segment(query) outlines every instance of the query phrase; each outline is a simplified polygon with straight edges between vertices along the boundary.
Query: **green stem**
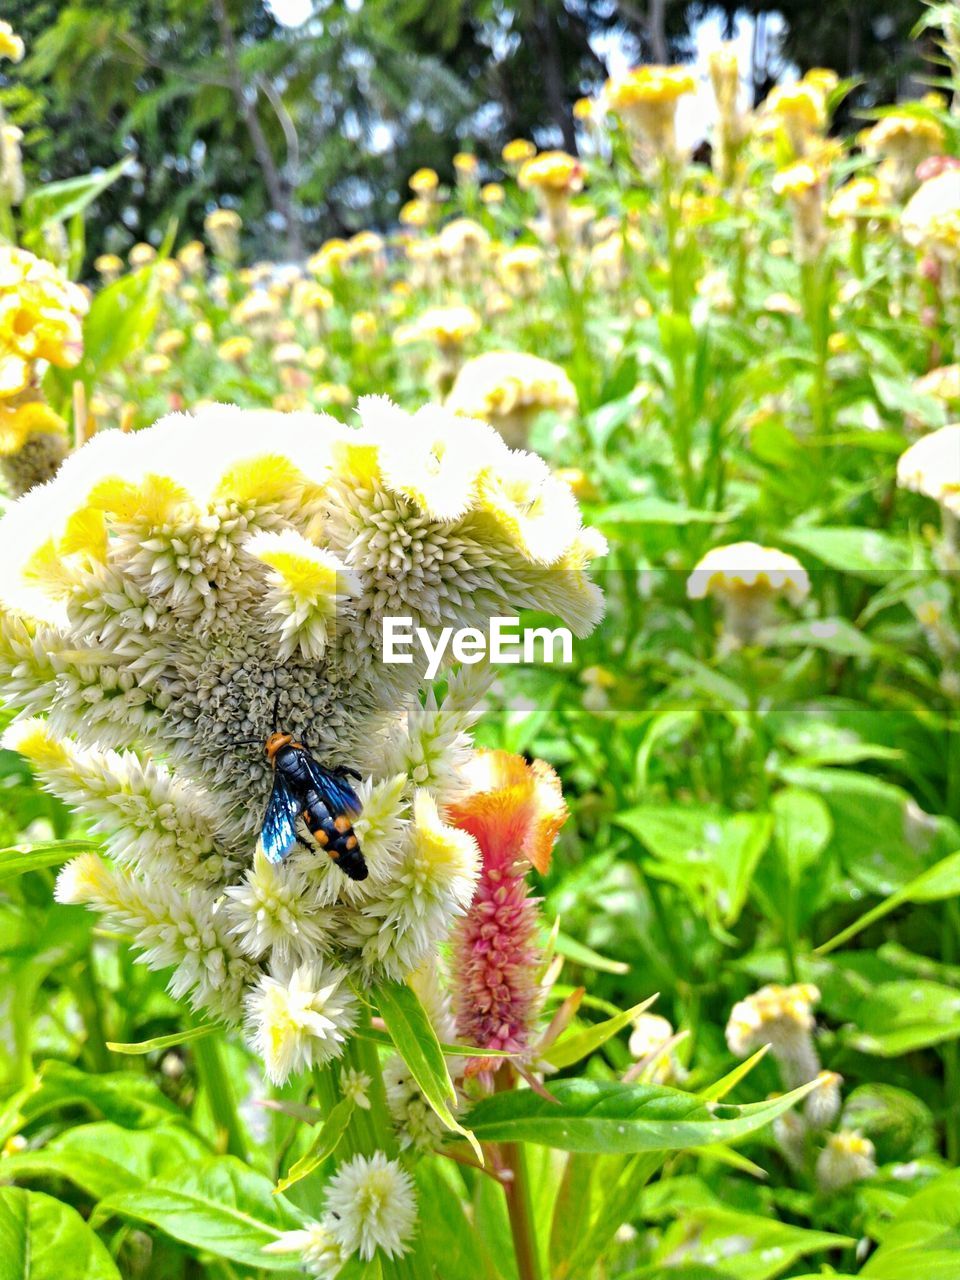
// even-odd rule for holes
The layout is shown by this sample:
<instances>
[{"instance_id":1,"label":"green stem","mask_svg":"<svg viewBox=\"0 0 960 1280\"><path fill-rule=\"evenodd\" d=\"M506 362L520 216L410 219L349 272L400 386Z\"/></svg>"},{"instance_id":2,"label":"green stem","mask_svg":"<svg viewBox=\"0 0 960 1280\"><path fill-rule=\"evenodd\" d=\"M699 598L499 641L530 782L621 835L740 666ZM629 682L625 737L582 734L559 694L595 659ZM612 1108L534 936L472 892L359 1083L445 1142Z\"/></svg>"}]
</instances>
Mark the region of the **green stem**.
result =
<instances>
[{"instance_id":1,"label":"green stem","mask_svg":"<svg viewBox=\"0 0 960 1280\"><path fill-rule=\"evenodd\" d=\"M193 1053L200 1081L207 1095L209 1107L218 1133L225 1142L228 1153L246 1161L247 1154L245 1137L237 1109L236 1096L223 1060L220 1037L212 1036L194 1041Z\"/></svg>"},{"instance_id":2,"label":"green stem","mask_svg":"<svg viewBox=\"0 0 960 1280\"><path fill-rule=\"evenodd\" d=\"M106 1045L107 1039L101 994L93 973L93 955L91 949L79 967L75 992L87 1033L84 1048L84 1055L96 1073L108 1072L114 1064L112 1056Z\"/></svg>"}]
</instances>

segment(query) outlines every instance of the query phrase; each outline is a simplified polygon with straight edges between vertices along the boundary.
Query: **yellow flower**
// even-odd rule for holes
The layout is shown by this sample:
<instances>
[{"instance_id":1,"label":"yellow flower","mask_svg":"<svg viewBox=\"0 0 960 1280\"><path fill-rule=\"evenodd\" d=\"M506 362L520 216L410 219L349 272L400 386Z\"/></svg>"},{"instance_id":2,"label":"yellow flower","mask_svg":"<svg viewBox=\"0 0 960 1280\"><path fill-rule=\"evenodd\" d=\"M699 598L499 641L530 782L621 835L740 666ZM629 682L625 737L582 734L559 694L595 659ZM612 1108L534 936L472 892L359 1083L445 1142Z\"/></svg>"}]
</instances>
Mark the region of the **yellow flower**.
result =
<instances>
[{"instance_id":1,"label":"yellow flower","mask_svg":"<svg viewBox=\"0 0 960 1280\"><path fill-rule=\"evenodd\" d=\"M377 320L375 314L369 311L360 311L351 318L351 334L355 341L364 343L372 341L376 337L377 327Z\"/></svg>"},{"instance_id":2,"label":"yellow flower","mask_svg":"<svg viewBox=\"0 0 960 1280\"><path fill-rule=\"evenodd\" d=\"M594 117L597 104L590 97L581 97L573 105L572 113L575 119L582 122L590 122Z\"/></svg>"},{"instance_id":3,"label":"yellow flower","mask_svg":"<svg viewBox=\"0 0 960 1280\"><path fill-rule=\"evenodd\" d=\"M852 179L839 188L831 199L827 207L828 216L836 221L845 220L856 221L870 218L883 206L881 186L875 177L861 177Z\"/></svg>"},{"instance_id":4,"label":"yellow flower","mask_svg":"<svg viewBox=\"0 0 960 1280\"><path fill-rule=\"evenodd\" d=\"M406 226L421 228L429 224L433 214L432 208L429 202L420 198L406 202L399 211L399 221Z\"/></svg>"},{"instance_id":5,"label":"yellow flower","mask_svg":"<svg viewBox=\"0 0 960 1280\"><path fill-rule=\"evenodd\" d=\"M461 181L475 181L478 169L477 157L471 153L461 153L454 154L453 161L454 167L458 177Z\"/></svg>"},{"instance_id":6,"label":"yellow flower","mask_svg":"<svg viewBox=\"0 0 960 1280\"><path fill-rule=\"evenodd\" d=\"M81 318L88 308L87 298L81 289L67 280L56 266L20 249L9 246L0 246L0 400L22 392L36 375L36 361L45 360L59 367L73 367L82 355Z\"/></svg>"},{"instance_id":7,"label":"yellow flower","mask_svg":"<svg viewBox=\"0 0 960 1280\"><path fill-rule=\"evenodd\" d=\"M566 197L582 189L583 181L583 167L577 158L559 150L542 153L525 161L521 167L518 179L520 186L525 189L532 189L550 196Z\"/></svg>"},{"instance_id":8,"label":"yellow flower","mask_svg":"<svg viewBox=\"0 0 960 1280\"><path fill-rule=\"evenodd\" d=\"M29 400L18 404L0 403L0 456L10 456L19 452L30 437L43 434L66 435L67 423L42 400Z\"/></svg>"},{"instance_id":9,"label":"yellow flower","mask_svg":"<svg viewBox=\"0 0 960 1280\"><path fill-rule=\"evenodd\" d=\"M216 255L228 262L236 261L239 250L239 233L242 226L242 221L238 213L231 209L217 208L207 215L204 221L204 228Z\"/></svg>"},{"instance_id":10,"label":"yellow flower","mask_svg":"<svg viewBox=\"0 0 960 1280\"><path fill-rule=\"evenodd\" d=\"M128 256L131 267L137 269L144 267L154 261L156 257L156 250L150 245L143 242L134 245L130 251Z\"/></svg>"},{"instance_id":11,"label":"yellow flower","mask_svg":"<svg viewBox=\"0 0 960 1280\"><path fill-rule=\"evenodd\" d=\"M503 187L497 183L487 183L481 189L480 194L482 202L486 205L491 205L502 204L505 197L505 193Z\"/></svg>"},{"instance_id":12,"label":"yellow flower","mask_svg":"<svg viewBox=\"0 0 960 1280\"><path fill-rule=\"evenodd\" d=\"M802 197L819 186L821 180L819 175L809 163L800 162L780 171L774 175L772 182L772 188L775 194L782 195L793 198Z\"/></svg>"},{"instance_id":13,"label":"yellow flower","mask_svg":"<svg viewBox=\"0 0 960 1280\"><path fill-rule=\"evenodd\" d=\"M349 259L351 255L350 247L346 240L336 237L326 241L315 254L311 256L307 263L308 269L315 275L334 273L342 267Z\"/></svg>"},{"instance_id":14,"label":"yellow flower","mask_svg":"<svg viewBox=\"0 0 960 1280\"><path fill-rule=\"evenodd\" d=\"M524 447L535 418L546 409L568 414L579 406L577 393L567 374L560 366L539 357L517 352L488 352L469 361L459 370L445 406L464 415L486 419L496 428L511 447Z\"/></svg>"},{"instance_id":15,"label":"yellow flower","mask_svg":"<svg viewBox=\"0 0 960 1280\"><path fill-rule=\"evenodd\" d=\"M432 341L442 348L458 348L479 331L481 326L480 317L474 309L466 305L452 305L431 308L421 314L415 323L412 336L416 339Z\"/></svg>"},{"instance_id":16,"label":"yellow flower","mask_svg":"<svg viewBox=\"0 0 960 1280\"><path fill-rule=\"evenodd\" d=\"M677 105L680 98L696 91L696 82L689 69L679 66L648 65L636 68L625 75L609 80L604 89L604 98L608 107L623 118L624 122L634 137L651 147L655 154L671 157L676 153L675 122Z\"/></svg>"},{"instance_id":17,"label":"yellow flower","mask_svg":"<svg viewBox=\"0 0 960 1280\"><path fill-rule=\"evenodd\" d=\"M436 192L439 181L437 173L432 168L420 168L409 179L409 187L418 197L430 196Z\"/></svg>"},{"instance_id":18,"label":"yellow flower","mask_svg":"<svg viewBox=\"0 0 960 1280\"><path fill-rule=\"evenodd\" d=\"M520 165L536 155L537 149L533 143L526 139L515 139L510 141L502 148L501 157L507 166L515 166Z\"/></svg>"},{"instance_id":19,"label":"yellow flower","mask_svg":"<svg viewBox=\"0 0 960 1280\"><path fill-rule=\"evenodd\" d=\"M182 330L173 328L163 331L158 336L155 343L156 349L160 354L167 355L172 354L184 346L186 342L186 336Z\"/></svg>"},{"instance_id":20,"label":"yellow flower","mask_svg":"<svg viewBox=\"0 0 960 1280\"><path fill-rule=\"evenodd\" d=\"M384 244L382 237L372 231L366 230L358 233L351 237L348 243L351 258L375 258L383 252Z\"/></svg>"},{"instance_id":21,"label":"yellow flower","mask_svg":"<svg viewBox=\"0 0 960 1280\"><path fill-rule=\"evenodd\" d=\"M123 269L123 262L116 254L106 253L97 257L94 262L94 266L105 282L109 283L118 278Z\"/></svg>"},{"instance_id":22,"label":"yellow flower","mask_svg":"<svg viewBox=\"0 0 960 1280\"><path fill-rule=\"evenodd\" d=\"M170 358L166 354L158 353L154 353L147 356L143 362L143 372L149 376L161 376L170 370L171 366Z\"/></svg>"},{"instance_id":23,"label":"yellow flower","mask_svg":"<svg viewBox=\"0 0 960 1280\"><path fill-rule=\"evenodd\" d=\"M332 293L322 285L314 281L300 280L294 284L291 301L292 307L295 314L302 316L312 312L322 312L331 309L334 304L334 298Z\"/></svg>"},{"instance_id":24,"label":"yellow flower","mask_svg":"<svg viewBox=\"0 0 960 1280\"><path fill-rule=\"evenodd\" d=\"M239 335L226 339L218 348L218 355L220 359L230 363L241 363L251 354L253 347L253 340L248 335Z\"/></svg>"},{"instance_id":25,"label":"yellow flower","mask_svg":"<svg viewBox=\"0 0 960 1280\"><path fill-rule=\"evenodd\" d=\"M6 58L15 63L19 63L23 58L25 51L24 41L19 35L15 34L10 23L0 20L0 58Z\"/></svg>"},{"instance_id":26,"label":"yellow flower","mask_svg":"<svg viewBox=\"0 0 960 1280\"><path fill-rule=\"evenodd\" d=\"M204 264L205 250L201 241L193 240L184 245L177 254L177 259L185 271L192 274L201 270Z\"/></svg>"}]
</instances>

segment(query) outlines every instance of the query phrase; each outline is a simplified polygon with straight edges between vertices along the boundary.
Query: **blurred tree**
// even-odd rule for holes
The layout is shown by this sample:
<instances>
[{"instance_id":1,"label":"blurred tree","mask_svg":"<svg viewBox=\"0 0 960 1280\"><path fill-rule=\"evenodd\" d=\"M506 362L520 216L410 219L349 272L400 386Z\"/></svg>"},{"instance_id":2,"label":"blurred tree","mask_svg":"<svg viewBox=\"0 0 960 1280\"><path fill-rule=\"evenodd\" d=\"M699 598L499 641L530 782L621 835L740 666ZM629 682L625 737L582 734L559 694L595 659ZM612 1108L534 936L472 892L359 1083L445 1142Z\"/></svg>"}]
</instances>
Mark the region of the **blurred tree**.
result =
<instances>
[{"instance_id":1,"label":"blurred tree","mask_svg":"<svg viewBox=\"0 0 960 1280\"><path fill-rule=\"evenodd\" d=\"M410 171L426 163L450 179L453 151L469 146L492 168L510 136L529 135L542 146L577 147L570 109L576 98L600 89L611 49L629 61L692 55L696 26L708 11L722 10L731 26L737 14L781 12L787 24L782 40L771 43L755 71L760 81L777 74L785 59L804 67L823 64L868 80L859 101L868 104L895 96L899 79L916 69L906 36L923 9L919 0L849 0L813 9L806 0L693 2L682 0L400 0L315 0L313 15L298 29L283 27L262 0L4 0L4 16L27 39L28 59L18 67L0 66L0 102L24 129L28 178L48 181L109 164L126 150L139 161L132 177L101 197L89 237L91 254L105 247L121 250L138 237L158 239L175 217L182 238L199 232L205 211L221 201L241 211L254 251L281 257L336 232L394 221Z\"/></svg>"}]
</instances>

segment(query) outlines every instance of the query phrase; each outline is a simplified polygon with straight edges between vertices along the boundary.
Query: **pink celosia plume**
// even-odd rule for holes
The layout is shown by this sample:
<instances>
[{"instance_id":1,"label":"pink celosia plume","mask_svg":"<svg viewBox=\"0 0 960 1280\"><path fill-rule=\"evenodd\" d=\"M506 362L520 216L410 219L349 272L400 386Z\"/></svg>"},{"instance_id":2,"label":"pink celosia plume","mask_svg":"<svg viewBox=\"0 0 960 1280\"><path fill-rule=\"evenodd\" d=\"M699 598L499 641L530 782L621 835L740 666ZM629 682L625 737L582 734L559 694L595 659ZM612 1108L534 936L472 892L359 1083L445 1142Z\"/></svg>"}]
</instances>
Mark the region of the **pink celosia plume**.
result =
<instances>
[{"instance_id":1,"label":"pink celosia plume","mask_svg":"<svg viewBox=\"0 0 960 1280\"><path fill-rule=\"evenodd\" d=\"M452 822L475 837L482 853L482 870L471 908L456 928L453 940L453 964L458 1032L462 1040L486 1048L522 1053L529 1045L530 1032L540 1007L541 994L536 975L541 955L538 937L537 899L529 897L526 873L530 864L543 873L548 869L553 842L567 815L557 776L540 760L532 765L508 752L480 752L471 766L470 792L451 809ZM475 1072L489 1070L489 1060L478 1059L467 1069Z\"/></svg>"}]
</instances>

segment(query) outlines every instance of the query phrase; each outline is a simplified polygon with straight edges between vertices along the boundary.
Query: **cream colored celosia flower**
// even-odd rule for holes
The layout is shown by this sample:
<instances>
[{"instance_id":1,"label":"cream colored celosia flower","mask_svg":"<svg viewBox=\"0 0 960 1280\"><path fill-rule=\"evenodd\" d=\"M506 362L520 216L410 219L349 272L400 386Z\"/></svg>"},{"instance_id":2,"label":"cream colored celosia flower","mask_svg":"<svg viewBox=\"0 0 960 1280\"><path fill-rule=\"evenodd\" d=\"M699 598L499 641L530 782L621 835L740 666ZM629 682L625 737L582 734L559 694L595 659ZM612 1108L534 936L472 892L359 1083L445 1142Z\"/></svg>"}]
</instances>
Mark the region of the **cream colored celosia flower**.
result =
<instances>
[{"instance_id":1,"label":"cream colored celosia flower","mask_svg":"<svg viewBox=\"0 0 960 1280\"><path fill-rule=\"evenodd\" d=\"M240 216L234 210L218 208L210 212L204 219L204 229L217 256L228 262L235 262L239 252L239 234L242 224Z\"/></svg>"},{"instance_id":2,"label":"cream colored celosia flower","mask_svg":"<svg viewBox=\"0 0 960 1280\"><path fill-rule=\"evenodd\" d=\"M875 216L884 206L882 187L878 179L871 177L859 177L849 181L839 188L829 201L827 208L828 217L836 221L860 222Z\"/></svg>"},{"instance_id":3,"label":"cream colored celosia flower","mask_svg":"<svg viewBox=\"0 0 960 1280\"><path fill-rule=\"evenodd\" d=\"M827 106L823 83L806 79L796 83L776 86L770 93L760 108L762 122L765 126L783 130L795 157L803 157L812 149L827 124Z\"/></svg>"},{"instance_id":4,"label":"cream colored celosia flower","mask_svg":"<svg viewBox=\"0 0 960 1280\"><path fill-rule=\"evenodd\" d=\"M444 226L437 239L438 251L446 261L448 279L457 284L480 283L490 242L489 233L479 224L470 218L458 218Z\"/></svg>"},{"instance_id":5,"label":"cream colored celosia flower","mask_svg":"<svg viewBox=\"0 0 960 1280\"><path fill-rule=\"evenodd\" d=\"M369 1091L373 1079L366 1073L350 1068L341 1070L339 1078L340 1091L342 1096L350 1101L357 1107L364 1110L371 1110Z\"/></svg>"},{"instance_id":6,"label":"cream colored celosia flower","mask_svg":"<svg viewBox=\"0 0 960 1280\"><path fill-rule=\"evenodd\" d=\"M14 206L19 205L25 196L26 189L20 144L23 138L23 132L16 125L0 124L0 190L7 204Z\"/></svg>"},{"instance_id":7,"label":"cream colored celosia flower","mask_svg":"<svg viewBox=\"0 0 960 1280\"><path fill-rule=\"evenodd\" d=\"M426 660L418 649L410 666L382 663L384 616L409 617L435 637L440 627L479 626L529 607L556 612L581 634L600 616L599 592L586 579L586 565L603 547L581 524L572 495L537 458L511 454L492 428L431 408L411 418L381 398L360 402L358 430L307 412L290 416L212 406L195 415L174 415L144 432L103 432L70 457L53 483L12 505L0 525L0 685L7 706L45 721L15 725L8 740L33 762L44 785L90 817L104 834L107 860L86 857L63 870L58 896L101 910L154 968L172 968L171 990L228 1022L238 1022L246 1009L252 1037L276 1076L340 1049L341 1020L325 1039L311 1018L330 971L360 980L401 979L433 951L472 898L477 858L471 839L446 823L438 806L456 791L483 685L476 667L448 680L445 698L420 697ZM351 882L322 852L299 847L277 868L255 856L272 774L260 744L278 724L302 736L320 761L358 769L362 812L354 825L370 870L367 881Z\"/></svg>"},{"instance_id":8,"label":"cream colored celosia flower","mask_svg":"<svg viewBox=\"0 0 960 1280\"><path fill-rule=\"evenodd\" d=\"M731 594L783 594L793 605L799 605L809 593L809 575L797 559L792 555L751 542L742 542L714 548L705 554L692 572L687 583L687 596L694 600L713 596L724 597Z\"/></svg>"},{"instance_id":9,"label":"cream colored celosia flower","mask_svg":"<svg viewBox=\"0 0 960 1280\"><path fill-rule=\"evenodd\" d=\"M567 241L572 233L570 206L570 198L583 188L584 167L577 158L562 151L542 152L524 161L518 173L518 184L523 189L533 191L544 216L543 234L550 242L561 243Z\"/></svg>"},{"instance_id":10,"label":"cream colored celosia flower","mask_svg":"<svg viewBox=\"0 0 960 1280\"><path fill-rule=\"evenodd\" d=\"M142 241L134 245L129 252L128 259L131 267L136 271L154 262L157 256L155 247Z\"/></svg>"},{"instance_id":11,"label":"cream colored celosia flower","mask_svg":"<svg viewBox=\"0 0 960 1280\"><path fill-rule=\"evenodd\" d=\"M674 1029L669 1020L659 1015L645 1012L635 1019L629 1042L629 1051L638 1064L643 1066L641 1078L656 1084L676 1083L683 1078L684 1070L669 1045L674 1036Z\"/></svg>"},{"instance_id":12,"label":"cream colored celosia flower","mask_svg":"<svg viewBox=\"0 0 960 1280\"><path fill-rule=\"evenodd\" d=\"M117 254L107 253L98 256L94 262L94 267L106 283L110 283L119 277L123 269L123 261Z\"/></svg>"},{"instance_id":13,"label":"cream colored celosia flower","mask_svg":"<svg viewBox=\"0 0 960 1280\"><path fill-rule=\"evenodd\" d=\"M326 1225L316 1222L305 1228L283 1233L278 1239L262 1248L264 1253L275 1256L291 1256L291 1264L299 1266L317 1280L335 1280L347 1260L347 1256Z\"/></svg>"},{"instance_id":14,"label":"cream colored celosia flower","mask_svg":"<svg viewBox=\"0 0 960 1280\"><path fill-rule=\"evenodd\" d=\"M544 262L544 251L537 245L528 244L515 246L499 254L497 261L498 271L505 285L512 291L526 294L534 292L539 286Z\"/></svg>"},{"instance_id":15,"label":"cream colored celosia flower","mask_svg":"<svg viewBox=\"0 0 960 1280\"><path fill-rule=\"evenodd\" d=\"M955 263L960 255L960 168L946 170L922 183L906 205L901 216L901 230L906 241L914 247L950 263Z\"/></svg>"},{"instance_id":16,"label":"cream colored celosia flower","mask_svg":"<svg viewBox=\"0 0 960 1280\"><path fill-rule=\"evenodd\" d=\"M472 359L461 367L446 402L447 408L471 417L481 418L491 423L511 447L523 447L527 442L533 422L542 411L551 410L564 414L577 411L578 399L575 387L561 367L542 358L519 352L489 352Z\"/></svg>"},{"instance_id":17,"label":"cream colored celosia flower","mask_svg":"<svg viewBox=\"0 0 960 1280\"><path fill-rule=\"evenodd\" d=\"M768 1043L784 1075L787 1086L793 1088L816 1078L821 1070L812 1035L815 1024L813 1009L820 999L820 991L813 984L796 984L788 987L774 984L763 987L733 1007L726 1029L726 1039L732 1053L742 1059Z\"/></svg>"},{"instance_id":18,"label":"cream colored celosia flower","mask_svg":"<svg viewBox=\"0 0 960 1280\"><path fill-rule=\"evenodd\" d=\"M315 275L326 275L335 274L350 260L351 252L349 244L343 238L332 238L324 243L316 253L311 256L307 263L308 269Z\"/></svg>"},{"instance_id":19,"label":"cream colored celosia flower","mask_svg":"<svg viewBox=\"0 0 960 1280\"><path fill-rule=\"evenodd\" d=\"M217 353L220 359L230 363L241 363L249 357L253 350L253 341L250 335L236 335L225 340L218 348Z\"/></svg>"},{"instance_id":20,"label":"cream colored celosia flower","mask_svg":"<svg viewBox=\"0 0 960 1280\"><path fill-rule=\"evenodd\" d=\"M696 91L696 83L690 69L680 66L647 65L636 68L624 75L607 81L604 91L605 106L622 118L632 134L655 154L672 160L676 154L676 138L675 125L677 105L681 98Z\"/></svg>"},{"instance_id":21,"label":"cream colored celosia flower","mask_svg":"<svg viewBox=\"0 0 960 1280\"><path fill-rule=\"evenodd\" d=\"M815 1172L817 1184L822 1192L838 1191L856 1182L868 1179L877 1173L874 1144L859 1132L851 1130L842 1130L828 1136L826 1145L818 1157Z\"/></svg>"},{"instance_id":22,"label":"cream colored celosia flower","mask_svg":"<svg viewBox=\"0 0 960 1280\"><path fill-rule=\"evenodd\" d=\"M901 487L930 497L955 516L960 517L960 424L951 424L920 438L900 456L897 467L897 483Z\"/></svg>"},{"instance_id":23,"label":"cream colored celosia flower","mask_svg":"<svg viewBox=\"0 0 960 1280\"><path fill-rule=\"evenodd\" d=\"M363 1261L371 1261L378 1250L389 1258L399 1257L406 1251L414 1230L417 1203L413 1180L397 1161L389 1160L381 1150L368 1157L359 1155L340 1165L327 1186L325 1222L330 1233L346 1254L358 1254Z\"/></svg>"},{"instance_id":24,"label":"cream colored celosia flower","mask_svg":"<svg viewBox=\"0 0 960 1280\"><path fill-rule=\"evenodd\" d=\"M432 341L440 348L459 348L481 329L481 319L472 307L462 304L430 308L421 314L414 323L410 336L414 340Z\"/></svg>"},{"instance_id":25,"label":"cream colored celosia flower","mask_svg":"<svg viewBox=\"0 0 960 1280\"><path fill-rule=\"evenodd\" d=\"M904 199L917 185L915 174L917 167L924 159L941 151L946 143L943 127L933 118L900 112L892 112L882 118L859 138L865 152L883 159L879 172L880 181L895 199Z\"/></svg>"},{"instance_id":26,"label":"cream colored celosia flower","mask_svg":"<svg viewBox=\"0 0 960 1280\"><path fill-rule=\"evenodd\" d=\"M341 1055L343 1045L357 1018L358 1002L347 984L346 970L313 962L305 962L292 969L278 963L276 974L261 974L257 987L247 995L246 1004L251 1043L263 1060L267 1076L276 1084L282 1084L294 1073L326 1062Z\"/></svg>"},{"instance_id":27,"label":"cream colored celosia flower","mask_svg":"<svg viewBox=\"0 0 960 1280\"><path fill-rule=\"evenodd\" d=\"M794 241L800 262L808 262L815 260L824 246L823 207L823 179L817 168L805 161L799 161L775 174L772 183L773 193L786 197L790 202L794 220Z\"/></svg>"}]
</instances>

